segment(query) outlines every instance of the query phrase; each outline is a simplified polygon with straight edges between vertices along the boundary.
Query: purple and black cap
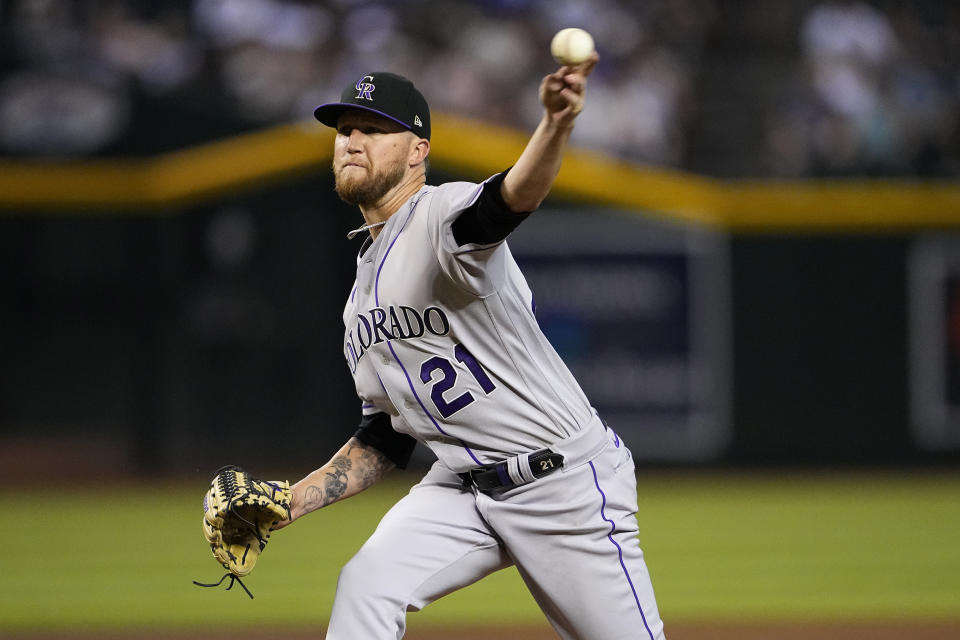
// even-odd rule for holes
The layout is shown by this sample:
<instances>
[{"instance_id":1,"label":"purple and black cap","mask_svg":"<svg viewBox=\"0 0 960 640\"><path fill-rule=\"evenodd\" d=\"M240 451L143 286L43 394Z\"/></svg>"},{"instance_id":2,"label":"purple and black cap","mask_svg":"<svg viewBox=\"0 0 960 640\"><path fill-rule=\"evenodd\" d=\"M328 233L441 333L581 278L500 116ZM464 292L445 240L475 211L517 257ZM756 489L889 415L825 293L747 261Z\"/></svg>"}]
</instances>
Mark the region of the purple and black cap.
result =
<instances>
[{"instance_id":1,"label":"purple and black cap","mask_svg":"<svg viewBox=\"0 0 960 640\"><path fill-rule=\"evenodd\" d=\"M339 116L348 109L361 109L381 115L400 124L422 138L430 139L430 114L428 105L424 97L411 81L402 76L387 72L374 72L364 76L353 85L347 87L342 93L339 102L321 105L315 109L314 116L323 124L336 128Z\"/></svg>"}]
</instances>

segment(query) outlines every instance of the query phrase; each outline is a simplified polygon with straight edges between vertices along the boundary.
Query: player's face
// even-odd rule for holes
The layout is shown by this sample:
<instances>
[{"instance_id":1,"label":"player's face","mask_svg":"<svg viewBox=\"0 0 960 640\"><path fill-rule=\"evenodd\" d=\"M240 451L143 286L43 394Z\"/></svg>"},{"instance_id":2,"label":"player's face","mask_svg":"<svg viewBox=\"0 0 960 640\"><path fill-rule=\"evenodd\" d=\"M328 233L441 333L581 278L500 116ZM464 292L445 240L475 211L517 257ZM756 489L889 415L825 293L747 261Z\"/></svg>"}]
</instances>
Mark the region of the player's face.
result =
<instances>
[{"instance_id":1,"label":"player's face","mask_svg":"<svg viewBox=\"0 0 960 640\"><path fill-rule=\"evenodd\" d=\"M410 142L416 140L416 136L397 123L378 115L360 110L346 111L339 119L335 143L333 166L337 194L346 202L360 206L374 206L383 200L384 196L400 183L409 167Z\"/></svg>"}]
</instances>

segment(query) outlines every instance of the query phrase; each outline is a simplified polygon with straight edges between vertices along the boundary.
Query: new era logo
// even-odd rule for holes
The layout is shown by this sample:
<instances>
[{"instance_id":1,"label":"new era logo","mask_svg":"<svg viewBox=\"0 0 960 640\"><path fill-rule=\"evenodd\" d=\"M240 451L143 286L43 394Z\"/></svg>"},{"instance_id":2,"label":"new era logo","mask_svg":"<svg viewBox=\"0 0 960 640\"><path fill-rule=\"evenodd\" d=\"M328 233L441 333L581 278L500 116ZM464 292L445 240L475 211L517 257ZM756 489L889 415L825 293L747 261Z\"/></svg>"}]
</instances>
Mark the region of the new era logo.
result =
<instances>
[{"instance_id":1,"label":"new era logo","mask_svg":"<svg viewBox=\"0 0 960 640\"><path fill-rule=\"evenodd\" d=\"M415 115L414 122L415 125L418 126L423 126L422 123L422 122L418 115Z\"/></svg>"}]
</instances>

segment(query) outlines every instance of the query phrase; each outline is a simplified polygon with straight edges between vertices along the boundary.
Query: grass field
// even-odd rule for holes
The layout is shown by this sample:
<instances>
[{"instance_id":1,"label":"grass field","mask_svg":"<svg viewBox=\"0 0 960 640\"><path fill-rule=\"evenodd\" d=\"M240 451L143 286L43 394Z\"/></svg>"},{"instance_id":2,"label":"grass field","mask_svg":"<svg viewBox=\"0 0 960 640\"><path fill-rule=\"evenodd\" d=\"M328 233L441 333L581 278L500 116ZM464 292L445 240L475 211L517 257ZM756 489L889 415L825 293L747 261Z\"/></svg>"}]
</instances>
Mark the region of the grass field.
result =
<instances>
[{"instance_id":1,"label":"grass field","mask_svg":"<svg viewBox=\"0 0 960 640\"><path fill-rule=\"evenodd\" d=\"M668 631L672 622L703 623L732 621L931 620L960 621L960 473L896 474L711 474L653 473L639 476L641 538ZM133 629L196 630L235 626L323 627L330 609L338 570L374 528L381 515L416 479L402 476L349 501L314 515L275 535L256 570L246 582L256 597L252 602L237 588L230 592L194 587L190 580L212 581L221 575L200 534L200 500L207 480L127 487L11 488L0 491L6 545L0 565L0 638L12 632L102 633ZM542 617L514 571L507 569L410 617L411 628L498 624L543 625Z\"/></svg>"}]
</instances>

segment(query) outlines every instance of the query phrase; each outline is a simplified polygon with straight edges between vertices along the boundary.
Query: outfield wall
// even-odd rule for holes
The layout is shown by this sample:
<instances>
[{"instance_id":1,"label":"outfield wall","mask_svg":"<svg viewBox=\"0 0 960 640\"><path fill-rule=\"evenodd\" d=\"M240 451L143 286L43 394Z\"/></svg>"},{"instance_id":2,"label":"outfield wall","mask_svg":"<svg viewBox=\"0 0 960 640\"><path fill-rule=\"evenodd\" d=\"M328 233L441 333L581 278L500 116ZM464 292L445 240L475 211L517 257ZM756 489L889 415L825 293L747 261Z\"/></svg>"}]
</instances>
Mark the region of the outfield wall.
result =
<instances>
[{"instance_id":1,"label":"outfield wall","mask_svg":"<svg viewBox=\"0 0 960 640\"><path fill-rule=\"evenodd\" d=\"M604 315L588 305L562 314L540 307L546 329L590 385L604 376L610 353L621 357L619 373L591 395L642 459L669 462L885 463L956 460L958 445L958 246L951 240L960 221L960 186L946 183L868 182L731 182L625 165L613 159L575 150L564 165L553 200L511 242L544 291L560 259L577 267L566 276L584 280L614 268L633 289L626 297L602 288L616 278L597 277L597 305L618 311ZM340 314L358 243L343 236L360 218L335 198L328 172L330 134L296 124L155 158L84 163L0 162L0 347L4 360L0 405L0 435L6 439L41 436L58 441L119 442L132 466L155 462L172 469L208 466L251 455L230 432L264 433L293 445L284 452L306 465L326 456L353 431L357 414L340 348ZM519 133L437 116L431 183L457 177L481 178L511 163L525 138Z\"/></svg>"}]
</instances>

